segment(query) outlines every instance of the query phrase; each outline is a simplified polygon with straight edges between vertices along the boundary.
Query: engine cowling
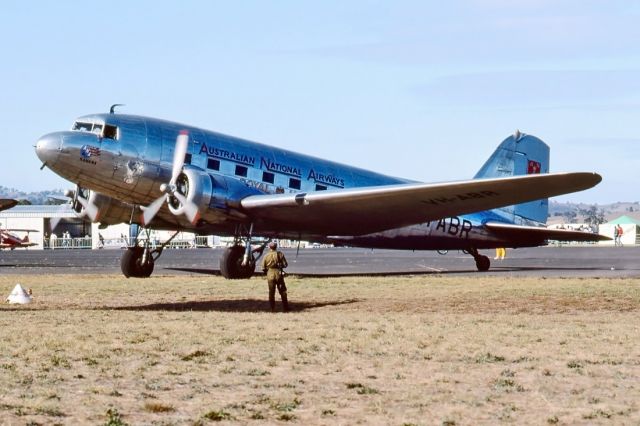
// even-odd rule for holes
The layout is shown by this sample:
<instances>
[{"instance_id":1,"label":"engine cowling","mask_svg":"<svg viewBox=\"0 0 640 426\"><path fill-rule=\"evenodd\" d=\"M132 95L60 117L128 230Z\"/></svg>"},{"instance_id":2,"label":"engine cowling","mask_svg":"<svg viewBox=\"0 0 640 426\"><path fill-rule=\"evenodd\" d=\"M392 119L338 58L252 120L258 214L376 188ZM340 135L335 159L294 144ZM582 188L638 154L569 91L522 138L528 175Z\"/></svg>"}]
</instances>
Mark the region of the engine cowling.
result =
<instances>
[{"instance_id":1,"label":"engine cowling","mask_svg":"<svg viewBox=\"0 0 640 426\"><path fill-rule=\"evenodd\" d=\"M176 191L183 195L189 201L195 204L198 208L200 214L204 213L210 202L213 186L209 175L193 169L186 169L180 173L175 183L176 187ZM185 211L184 207L177 198L173 196L169 196L168 202L168 206L171 213L177 216L183 215Z\"/></svg>"},{"instance_id":2,"label":"engine cowling","mask_svg":"<svg viewBox=\"0 0 640 426\"><path fill-rule=\"evenodd\" d=\"M97 213L93 222L98 222L105 225L111 225L130 221L132 212L132 206L102 194L78 186L75 191L71 191L66 194L72 197L72 209L81 217L91 219L84 206L78 201L78 197L82 197L86 199L89 204L95 206Z\"/></svg>"},{"instance_id":3,"label":"engine cowling","mask_svg":"<svg viewBox=\"0 0 640 426\"><path fill-rule=\"evenodd\" d=\"M239 180L220 175L211 175L198 169L184 169L176 180L176 191L183 195L187 200L195 204L198 208L199 217L209 223L217 223L229 219L244 219L245 217L238 209L240 199L249 195L259 194L260 192L254 188L250 188ZM179 216L185 214L185 209L176 197L170 195L167 204L172 214Z\"/></svg>"}]
</instances>

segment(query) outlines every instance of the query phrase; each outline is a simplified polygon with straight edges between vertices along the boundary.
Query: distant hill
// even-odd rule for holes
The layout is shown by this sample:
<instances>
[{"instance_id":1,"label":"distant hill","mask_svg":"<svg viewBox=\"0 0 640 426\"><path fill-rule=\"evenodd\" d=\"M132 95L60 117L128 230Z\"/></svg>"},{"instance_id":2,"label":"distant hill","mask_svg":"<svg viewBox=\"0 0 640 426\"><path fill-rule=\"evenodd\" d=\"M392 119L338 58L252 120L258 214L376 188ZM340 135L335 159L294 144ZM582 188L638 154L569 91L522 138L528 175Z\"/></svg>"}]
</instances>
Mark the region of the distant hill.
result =
<instances>
[{"instance_id":1,"label":"distant hill","mask_svg":"<svg viewBox=\"0 0 640 426\"><path fill-rule=\"evenodd\" d=\"M13 188L8 188L0 185L0 198L12 198L21 201L27 200L28 203L36 205L59 204L59 202L52 201L49 197L64 197L64 191L61 189L26 193Z\"/></svg>"},{"instance_id":2,"label":"distant hill","mask_svg":"<svg viewBox=\"0 0 640 426\"><path fill-rule=\"evenodd\" d=\"M565 223L573 222L574 223L579 223L583 222L584 217L581 213L581 211L587 210L593 206L602 211L606 223L607 222L622 215L626 215L634 218L640 220L640 202L618 202L610 204L600 204L572 203L568 202L564 203L557 202L552 200L549 204L549 215L548 224Z\"/></svg>"}]
</instances>

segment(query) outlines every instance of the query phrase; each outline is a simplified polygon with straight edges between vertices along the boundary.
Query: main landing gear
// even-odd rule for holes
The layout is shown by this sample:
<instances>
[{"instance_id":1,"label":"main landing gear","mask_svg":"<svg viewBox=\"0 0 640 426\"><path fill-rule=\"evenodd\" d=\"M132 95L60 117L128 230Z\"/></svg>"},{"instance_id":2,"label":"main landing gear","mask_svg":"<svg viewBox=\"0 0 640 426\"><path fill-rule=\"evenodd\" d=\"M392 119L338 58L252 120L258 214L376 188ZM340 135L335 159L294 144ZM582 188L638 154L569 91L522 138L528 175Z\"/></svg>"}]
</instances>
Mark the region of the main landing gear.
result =
<instances>
[{"instance_id":1,"label":"main landing gear","mask_svg":"<svg viewBox=\"0 0 640 426\"><path fill-rule=\"evenodd\" d=\"M155 260L151 252L146 248L138 246L130 247L123 253L121 259L121 270L125 277L146 278L152 274L154 268Z\"/></svg>"},{"instance_id":2,"label":"main landing gear","mask_svg":"<svg viewBox=\"0 0 640 426\"><path fill-rule=\"evenodd\" d=\"M471 247L467 252L472 255L476 263L476 266L479 272L484 272L490 269L490 260L487 256L479 254L478 250L474 247Z\"/></svg>"},{"instance_id":3,"label":"main landing gear","mask_svg":"<svg viewBox=\"0 0 640 426\"><path fill-rule=\"evenodd\" d=\"M268 243L267 241L255 249L252 249L251 243L253 228L253 223L248 230L248 236L243 241L242 237L236 236L233 246L226 248L220 260L220 271L222 276L228 279L248 279L254 274L256 264Z\"/></svg>"},{"instance_id":4,"label":"main landing gear","mask_svg":"<svg viewBox=\"0 0 640 426\"><path fill-rule=\"evenodd\" d=\"M157 248L153 248L151 243L149 230L147 233L147 238L139 245L140 241L137 237L133 246L129 247L122 255L120 264L123 275L128 278L148 278L153 273L155 261L161 256L163 249L178 235L178 231L168 240Z\"/></svg>"}]
</instances>

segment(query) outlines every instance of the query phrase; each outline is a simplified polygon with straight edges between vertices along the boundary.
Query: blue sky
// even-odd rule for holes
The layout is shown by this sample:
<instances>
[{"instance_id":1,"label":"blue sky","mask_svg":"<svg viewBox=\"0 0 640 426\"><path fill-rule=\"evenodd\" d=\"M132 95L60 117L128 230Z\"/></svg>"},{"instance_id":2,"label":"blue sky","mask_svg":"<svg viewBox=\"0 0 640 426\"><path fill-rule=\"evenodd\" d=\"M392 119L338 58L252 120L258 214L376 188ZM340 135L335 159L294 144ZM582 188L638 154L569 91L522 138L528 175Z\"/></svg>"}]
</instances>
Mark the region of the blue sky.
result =
<instances>
[{"instance_id":1,"label":"blue sky","mask_svg":"<svg viewBox=\"0 0 640 426\"><path fill-rule=\"evenodd\" d=\"M76 116L107 110L111 103L127 103L120 111L170 119L390 174L427 182L465 179L473 176L500 141L518 129L544 139L551 147L551 171L598 171L604 181L593 190L556 198L560 201L608 202L640 200L640 119L640 3L624 1L554 0L469 0L445 2L417 1L332 1L314 2L282 1L206 2L186 1L171 5L149 1L70 2L4 2L0 16L1 88L0 117L2 160L0 184L27 191L73 186L40 166L33 149L36 139L45 133L68 128Z\"/></svg>"}]
</instances>

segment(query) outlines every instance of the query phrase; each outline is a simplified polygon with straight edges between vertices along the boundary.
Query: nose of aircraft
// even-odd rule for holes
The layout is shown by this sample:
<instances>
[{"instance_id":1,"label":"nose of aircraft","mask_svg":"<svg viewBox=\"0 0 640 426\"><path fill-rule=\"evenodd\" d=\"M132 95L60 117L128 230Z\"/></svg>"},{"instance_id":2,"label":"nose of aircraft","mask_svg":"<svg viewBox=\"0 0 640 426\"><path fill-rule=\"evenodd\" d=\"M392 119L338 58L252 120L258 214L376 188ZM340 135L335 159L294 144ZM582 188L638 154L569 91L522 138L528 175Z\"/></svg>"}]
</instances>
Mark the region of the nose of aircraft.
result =
<instances>
[{"instance_id":1,"label":"nose of aircraft","mask_svg":"<svg viewBox=\"0 0 640 426\"><path fill-rule=\"evenodd\" d=\"M36 153L38 157L42 162L50 165L54 163L57 159L60 153L62 141L62 135L54 133L50 133L41 137L37 142L35 147Z\"/></svg>"}]
</instances>

